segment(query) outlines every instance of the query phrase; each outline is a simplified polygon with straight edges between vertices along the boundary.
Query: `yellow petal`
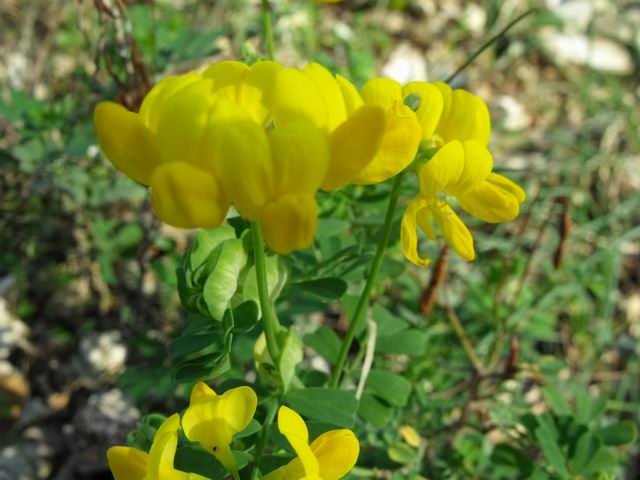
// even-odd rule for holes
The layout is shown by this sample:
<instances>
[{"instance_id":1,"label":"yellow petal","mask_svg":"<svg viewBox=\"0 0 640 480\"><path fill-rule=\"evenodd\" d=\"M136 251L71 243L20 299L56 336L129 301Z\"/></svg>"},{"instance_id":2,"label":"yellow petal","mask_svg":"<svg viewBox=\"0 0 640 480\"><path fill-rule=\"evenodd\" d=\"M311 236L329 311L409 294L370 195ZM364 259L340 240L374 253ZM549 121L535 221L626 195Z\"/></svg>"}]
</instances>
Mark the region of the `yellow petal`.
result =
<instances>
[{"instance_id":1,"label":"yellow petal","mask_svg":"<svg viewBox=\"0 0 640 480\"><path fill-rule=\"evenodd\" d=\"M517 184L508 178L502 175L496 173L492 173L487 177L487 181L488 181L497 187L509 192L516 198L519 203L523 203L526 199L526 194L524 190Z\"/></svg>"},{"instance_id":2,"label":"yellow petal","mask_svg":"<svg viewBox=\"0 0 640 480\"><path fill-rule=\"evenodd\" d=\"M196 402L196 401L210 398L218 396L217 395L214 390L205 383L201 381L194 386L191 392L190 399L190 403Z\"/></svg>"},{"instance_id":3,"label":"yellow petal","mask_svg":"<svg viewBox=\"0 0 640 480\"><path fill-rule=\"evenodd\" d=\"M273 90L277 74L283 68L279 63L272 61L261 61L250 66L248 71L244 77L241 87L240 96L240 103L246 110L250 112L254 120L259 124L266 127L272 119L272 115L270 109L270 95Z\"/></svg>"},{"instance_id":4,"label":"yellow petal","mask_svg":"<svg viewBox=\"0 0 640 480\"><path fill-rule=\"evenodd\" d=\"M411 164L417 152L422 136L422 129L413 111L405 105L397 103L387 111L387 121L381 144L376 155L366 168L357 175L353 182L357 184L370 184L379 183L395 176Z\"/></svg>"},{"instance_id":5,"label":"yellow petal","mask_svg":"<svg viewBox=\"0 0 640 480\"><path fill-rule=\"evenodd\" d=\"M375 103L387 108L391 108L396 102L403 103L402 92L402 86L396 81L389 78L379 77L367 81L363 86L360 91L361 96L365 103Z\"/></svg>"},{"instance_id":6,"label":"yellow petal","mask_svg":"<svg viewBox=\"0 0 640 480\"><path fill-rule=\"evenodd\" d=\"M443 114L436 130L436 132L441 138L444 143L454 140L476 140L484 145L488 145L491 129L489 113L486 103L478 97L464 90L454 90L451 94L450 101L450 105L446 114Z\"/></svg>"},{"instance_id":7,"label":"yellow petal","mask_svg":"<svg viewBox=\"0 0 640 480\"><path fill-rule=\"evenodd\" d=\"M214 64L208 67L202 74L203 78L208 78L213 80L211 88L211 93L219 97L222 97L234 101L239 102L241 86L245 76L250 68L246 64L236 61L225 60Z\"/></svg>"},{"instance_id":8,"label":"yellow petal","mask_svg":"<svg viewBox=\"0 0 640 480\"><path fill-rule=\"evenodd\" d=\"M122 106L112 102L101 102L96 107L94 114L94 124L99 146L110 161L122 172L133 180L146 185L150 183L152 174L160 162L160 156L152 133L140 122L137 114L128 111Z\"/></svg>"},{"instance_id":9,"label":"yellow petal","mask_svg":"<svg viewBox=\"0 0 640 480\"><path fill-rule=\"evenodd\" d=\"M275 197L287 194L314 194L323 182L329 167L329 140L325 131L307 122L298 121L284 126L268 130L268 138L270 146L272 164L268 167L271 173L271 187L270 196Z\"/></svg>"},{"instance_id":10,"label":"yellow petal","mask_svg":"<svg viewBox=\"0 0 640 480\"><path fill-rule=\"evenodd\" d=\"M425 82L412 82L402 87L402 93L405 98L411 95L416 95L420 98L418 108L416 111L416 116L422 128L422 140L431 140L441 116L444 105L443 96L439 89L432 84Z\"/></svg>"},{"instance_id":11,"label":"yellow petal","mask_svg":"<svg viewBox=\"0 0 640 480\"><path fill-rule=\"evenodd\" d=\"M451 141L443 146L421 169L419 174L420 180L420 190L423 195L429 197L433 197L440 192L444 191L448 187L455 184L460 179L465 167L465 151L462 142L458 141Z\"/></svg>"},{"instance_id":12,"label":"yellow petal","mask_svg":"<svg viewBox=\"0 0 640 480\"><path fill-rule=\"evenodd\" d=\"M420 258L418 251L418 242L416 218L419 212L427 207L427 200L419 196L408 205L403 215L401 225L401 244L404 256L417 266L426 267L430 262L430 258Z\"/></svg>"},{"instance_id":13,"label":"yellow petal","mask_svg":"<svg viewBox=\"0 0 640 480\"><path fill-rule=\"evenodd\" d=\"M281 127L292 121L307 120L319 127L326 128L328 124L328 114L322 94L311 78L298 69L292 68L285 68L277 73L271 100L271 104L276 125Z\"/></svg>"},{"instance_id":14,"label":"yellow petal","mask_svg":"<svg viewBox=\"0 0 640 480\"><path fill-rule=\"evenodd\" d=\"M357 89L349 80L342 76L338 74L336 76L336 80L340 88L346 109L347 115L351 115L354 111L361 107L363 103L363 101Z\"/></svg>"},{"instance_id":15,"label":"yellow petal","mask_svg":"<svg viewBox=\"0 0 640 480\"><path fill-rule=\"evenodd\" d=\"M149 462L147 474L144 480L162 480L166 479L177 480L187 480L190 474L174 469L174 462L178 441L178 436L176 432L172 434L165 434L160 436L156 435L149 454Z\"/></svg>"},{"instance_id":16,"label":"yellow petal","mask_svg":"<svg viewBox=\"0 0 640 480\"><path fill-rule=\"evenodd\" d=\"M233 431L237 433L245 429L255 414L257 403L257 397L253 389L247 386L242 386L229 390L222 395L218 410L218 414L222 416L227 422Z\"/></svg>"},{"instance_id":17,"label":"yellow petal","mask_svg":"<svg viewBox=\"0 0 640 480\"><path fill-rule=\"evenodd\" d=\"M163 165L155 170L151 183L151 199L153 207L159 217L168 224L182 228L213 228L221 224L225 217L229 207L229 203L215 179L211 174L181 162L174 162Z\"/></svg>"},{"instance_id":18,"label":"yellow petal","mask_svg":"<svg viewBox=\"0 0 640 480\"><path fill-rule=\"evenodd\" d=\"M440 202L438 206L433 208L433 215L445 238L451 246L460 256L469 261L474 260L475 256L473 237L467 228L455 212L451 209L449 205L444 202Z\"/></svg>"},{"instance_id":19,"label":"yellow petal","mask_svg":"<svg viewBox=\"0 0 640 480\"><path fill-rule=\"evenodd\" d=\"M443 82L434 82L430 84L439 90L442 96L443 100L443 108L441 116L441 120L447 117L449 113L451 106L451 99L452 91L451 87L447 84Z\"/></svg>"},{"instance_id":20,"label":"yellow petal","mask_svg":"<svg viewBox=\"0 0 640 480\"><path fill-rule=\"evenodd\" d=\"M312 442L311 449L318 461L320 469L320 477L324 480L338 480L347 474L355 465L357 461L359 453L359 443L356 437L352 431L345 429L332 430L322 434Z\"/></svg>"},{"instance_id":21,"label":"yellow petal","mask_svg":"<svg viewBox=\"0 0 640 480\"><path fill-rule=\"evenodd\" d=\"M325 104L327 115L327 124L329 131L333 131L337 126L346 120L347 114L344 99L338 83L331 73L324 67L316 63L312 63L304 67L303 71L313 82L320 92Z\"/></svg>"},{"instance_id":22,"label":"yellow petal","mask_svg":"<svg viewBox=\"0 0 640 480\"><path fill-rule=\"evenodd\" d=\"M252 220L257 218L262 208L272 196L276 173L272 168L271 154L265 130L250 119L242 120L241 113L230 103L216 103L216 113L212 114L210 125L210 145L211 159L216 163L212 167L230 199L239 212L245 217Z\"/></svg>"},{"instance_id":23,"label":"yellow petal","mask_svg":"<svg viewBox=\"0 0 640 480\"><path fill-rule=\"evenodd\" d=\"M474 140L463 141L464 155L464 167L460 176L457 181L448 185L445 189L447 193L458 196L479 185L484 181L491 172L493 165L493 159L491 154L487 148L479 142Z\"/></svg>"},{"instance_id":24,"label":"yellow petal","mask_svg":"<svg viewBox=\"0 0 640 480\"><path fill-rule=\"evenodd\" d=\"M292 462L273 471L264 476L262 480L285 480L288 478L299 478L305 474L300 462L300 471L297 475L289 470L289 465L294 461L299 461L296 457Z\"/></svg>"},{"instance_id":25,"label":"yellow petal","mask_svg":"<svg viewBox=\"0 0 640 480\"><path fill-rule=\"evenodd\" d=\"M149 454L147 475L146 479L151 480L162 480L171 478L177 480L188 479L188 474L184 472L179 471L174 468L174 460L177 448L178 440L177 430L180 424L180 418L179 414L175 414L165 420L156 433Z\"/></svg>"},{"instance_id":26,"label":"yellow petal","mask_svg":"<svg viewBox=\"0 0 640 480\"><path fill-rule=\"evenodd\" d=\"M378 105L363 105L330 135L330 160L329 169L322 185L323 190L335 190L352 181L374 158L382 141L386 123L385 111Z\"/></svg>"},{"instance_id":27,"label":"yellow petal","mask_svg":"<svg viewBox=\"0 0 640 480\"><path fill-rule=\"evenodd\" d=\"M115 446L107 449L107 458L110 470L115 480L143 480L146 475L148 457L147 453L133 448L122 446Z\"/></svg>"},{"instance_id":28,"label":"yellow petal","mask_svg":"<svg viewBox=\"0 0 640 480\"><path fill-rule=\"evenodd\" d=\"M220 406L222 397L219 396L206 399L201 399L191 404L183 413L181 422L183 431L188 439L195 442L200 442L205 449L211 453L214 453L226 445L227 446L231 443L234 431L222 414Z\"/></svg>"},{"instance_id":29,"label":"yellow petal","mask_svg":"<svg viewBox=\"0 0 640 480\"><path fill-rule=\"evenodd\" d=\"M278 417L278 427L280 431L287 439L297 454L302 464L306 476L317 476L319 473L319 465L308 444L308 430L302 418L295 412L286 406L282 406L279 410Z\"/></svg>"},{"instance_id":30,"label":"yellow petal","mask_svg":"<svg viewBox=\"0 0 640 480\"><path fill-rule=\"evenodd\" d=\"M290 253L294 250L303 250L311 246L315 233L317 221L317 205L313 195L285 195L277 200L269 203L263 208L260 217L260 221L266 243L274 252L285 255Z\"/></svg>"},{"instance_id":31,"label":"yellow petal","mask_svg":"<svg viewBox=\"0 0 640 480\"><path fill-rule=\"evenodd\" d=\"M153 132L156 132L159 116L165 101L178 93L184 88L193 83L202 80L201 76L194 72L192 72L178 76L170 76L163 79L156 85L151 90L145 97L141 105L139 114L141 122Z\"/></svg>"},{"instance_id":32,"label":"yellow petal","mask_svg":"<svg viewBox=\"0 0 640 480\"><path fill-rule=\"evenodd\" d=\"M458 197L459 202L462 208L472 215L484 221L491 223L498 223L512 220L518 216L520 208L520 204L524 199L524 191L518 186L504 176L492 173L481 184Z\"/></svg>"},{"instance_id":33,"label":"yellow petal","mask_svg":"<svg viewBox=\"0 0 640 480\"><path fill-rule=\"evenodd\" d=\"M156 136L158 146L164 162L183 162L204 168L208 164L210 153L207 149L205 143L213 99L210 93L212 81L207 78L192 82L182 88L179 92L166 99L157 107L158 113Z\"/></svg>"},{"instance_id":34,"label":"yellow petal","mask_svg":"<svg viewBox=\"0 0 640 480\"><path fill-rule=\"evenodd\" d=\"M407 444L415 448L419 448L422 442L421 438L417 432L412 426L408 425L404 425L400 427L399 431L402 437Z\"/></svg>"}]
</instances>

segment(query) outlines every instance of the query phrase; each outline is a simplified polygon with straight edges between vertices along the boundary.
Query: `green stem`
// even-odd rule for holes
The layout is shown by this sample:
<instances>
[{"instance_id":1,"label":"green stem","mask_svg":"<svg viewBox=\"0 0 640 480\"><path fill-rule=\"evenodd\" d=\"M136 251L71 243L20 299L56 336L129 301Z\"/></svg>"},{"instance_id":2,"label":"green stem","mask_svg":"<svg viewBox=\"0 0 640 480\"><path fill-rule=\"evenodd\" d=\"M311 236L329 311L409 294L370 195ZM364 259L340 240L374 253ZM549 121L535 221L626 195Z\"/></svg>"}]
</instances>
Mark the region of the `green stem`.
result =
<instances>
[{"instance_id":1,"label":"green stem","mask_svg":"<svg viewBox=\"0 0 640 480\"><path fill-rule=\"evenodd\" d=\"M262 0L262 11L263 31L263 35L265 43L267 56L270 60L274 60L275 56L275 52L274 43L272 22L271 9L270 5L268 0Z\"/></svg>"},{"instance_id":2,"label":"green stem","mask_svg":"<svg viewBox=\"0 0 640 480\"><path fill-rule=\"evenodd\" d=\"M364 318L369 305L369 299L378 275L391 232L392 225L404 173L404 171L395 177L388 203L385 220L373 262L364 288L359 299L354 315L346 333L345 338L342 344L338 359L329 381L329 386L333 388L337 388L344 368L347 356L358 329Z\"/></svg>"},{"instance_id":3,"label":"green stem","mask_svg":"<svg viewBox=\"0 0 640 480\"><path fill-rule=\"evenodd\" d=\"M251 221L251 229L253 240L253 246L255 262L258 292L261 311L261 320L266 339L267 349L277 369L280 353L276 336L276 319L271 310L271 302L269 296L266 272L264 244L260 225L258 220Z\"/></svg>"},{"instance_id":4,"label":"green stem","mask_svg":"<svg viewBox=\"0 0 640 480\"><path fill-rule=\"evenodd\" d=\"M279 403L278 403L277 399L273 399L271 403L263 424L259 439L256 445L254 459L254 468L252 474L252 480L257 480L259 472L258 464L267 442L269 429L275 418L278 408Z\"/></svg>"},{"instance_id":5,"label":"green stem","mask_svg":"<svg viewBox=\"0 0 640 480\"><path fill-rule=\"evenodd\" d=\"M532 8L514 19L508 25L478 48L467 60L463 65L462 65L444 81L446 83L450 83L463 71L471 64L475 61L476 58L503 36L512 28L522 20L531 14L537 11L537 8Z\"/></svg>"}]
</instances>

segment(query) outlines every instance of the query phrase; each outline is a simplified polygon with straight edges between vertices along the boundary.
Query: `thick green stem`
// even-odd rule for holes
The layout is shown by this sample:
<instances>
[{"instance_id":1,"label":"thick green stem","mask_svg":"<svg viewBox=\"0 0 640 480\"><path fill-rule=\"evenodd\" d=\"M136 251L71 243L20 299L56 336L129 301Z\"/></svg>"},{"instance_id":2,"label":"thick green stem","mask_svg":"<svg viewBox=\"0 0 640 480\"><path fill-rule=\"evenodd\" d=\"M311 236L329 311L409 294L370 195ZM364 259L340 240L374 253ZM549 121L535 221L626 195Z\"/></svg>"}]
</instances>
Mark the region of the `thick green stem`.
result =
<instances>
[{"instance_id":1,"label":"thick green stem","mask_svg":"<svg viewBox=\"0 0 640 480\"><path fill-rule=\"evenodd\" d=\"M271 301L269 296L266 272L264 244L260 225L258 220L251 221L251 229L253 240L253 245L257 282L261 313L261 320L266 339L267 348L270 355L277 369L280 353L276 336L277 323L276 319L271 310Z\"/></svg>"},{"instance_id":2,"label":"thick green stem","mask_svg":"<svg viewBox=\"0 0 640 480\"><path fill-rule=\"evenodd\" d=\"M388 203L385 220L373 262L364 288L359 299L356 309L342 344L338 359L329 381L329 386L333 388L337 388L339 384L340 380L351 345L369 307L369 299L378 275L391 232L394 216L404 173L404 171L395 177Z\"/></svg>"},{"instance_id":3,"label":"thick green stem","mask_svg":"<svg viewBox=\"0 0 640 480\"><path fill-rule=\"evenodd\" d=\"M268 411L263 424L259 439L255 447L254 462L254 468L252 474L252 480L257 480L259 472L258 464L263 453L268 439L268 433L277 413L279 402L274 398L270 403Z\"/></svg>"},{"instance_id":4,"label":"thick green stem","mask_svg":"<svg viewBox=\"0 0 640 480\"><path fill-rule=\"evenodd\" d=\"M262 10L263 32L263 38L264 38L267 56L270 60L274 60L275 56L275 52L274 43L272 22L271 9L270 5L268 0L262 0Z\"/></svg>"}]
</instances>

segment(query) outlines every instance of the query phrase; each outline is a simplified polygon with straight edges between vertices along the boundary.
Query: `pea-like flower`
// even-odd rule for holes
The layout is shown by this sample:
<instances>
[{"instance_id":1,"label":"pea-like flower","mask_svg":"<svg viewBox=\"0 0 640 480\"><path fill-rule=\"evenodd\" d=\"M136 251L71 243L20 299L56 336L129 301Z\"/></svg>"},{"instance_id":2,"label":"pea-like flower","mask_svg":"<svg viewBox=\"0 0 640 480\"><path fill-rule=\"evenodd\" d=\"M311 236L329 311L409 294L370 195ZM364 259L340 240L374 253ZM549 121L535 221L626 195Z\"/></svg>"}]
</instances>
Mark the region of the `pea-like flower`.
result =
<instances>
[{"instance_id":1,"label":"pea-like flower","mask_svg":"<svg viewBox=\"0 0 640 480\"><path fill-rule=\"evenodd\" d=\"M431 138L441 114L443 102L441 93L436 87L425 82L413 82L403 87L396 81L389 78L376 78L366 82L360 91L360 95L366 104L377 104L384 108L387 121L381 145L374 160L354 179L352 183L367 184L378 183L394 176L411 164L417 152L421 140ZM418 105L415 112L404 103L411 95L418 96Z\"/></svg>"},{"instance_id":2,"label":"pea-like flower","mask_svg":"<svg viewBox=\"0 0 640 480\"><path fill-rule=\"evenodd\" d=\"M281 406L278 413L278 427L298 456L290 462L265 476L263 480L338 480L347 474L355 465L359 454L359 443L352 431L345 429L331 430L319 436L309 446L309 437L307 428L302 418L296 412L285 406Z\"/></svg>"},{"instance_id":3,"label":"pea-like flower","mask_svg":"<svg viewBox=\"0 0 640 480\"><path fill-rule=\"evenodd\" d=\"M420 170L420 192L407 208L402 218L401 231L401 242L404 254L410 261L420 266L427 266L430 260L419 256L417 249L417 225L430 239L436 239L431 223L434 219L446 240L458 254L467 260L474 260L475 254L472 235L464 224L447 202L447 196L455 197L463 209L475 217L490 223L498 223L514 219L519 213L520 205L525 199L525 192L517 185L506 177L492 172L493 160L489 150L477 140L454 140L444 145Z\"/></svg>"},{"instance_id":4,"label":"pea-like flower","mask_svg":"<svg viewBox=\"0 0 640 480\"><path fill-rule=\"evenodd\" d=\"M206 478L196 474L176 470L173 465L178 442L178 430L180 426L180 419L179 414L175 414L165 420L156 433L149 453L131 447L119 446L110 447L107 453L108 464L115 480L206 480Z\"/></svg>"},{"instance_id":5,"label":"pea-like flower","mask_svg":"<svg viewBox=\"0 0 640 480\"><path fill-rule=\"evenodd\" d=\"M238 466L230 447L233 435L245 429L253 417L257 406L257 398L255 393L250 387L244 386L232 389L219 396L208 386L203 382L199 382L193 388L190 399L190 404L182 416L182 428L187 438L192 441L198 442L209 452L238 480Z\"/></svg>"},{"instance_id":6,"label":"pea-like flower","mask_svg":"<svg viewBox=\"0 0 640 480\"><path fill-rule=\"evenodd\" d=\"M95 108L94 121L99 145L111 162L123 173L141 184L150 186L153 206L159 217L168 224L184 228L200 227L211 228L218 226L225 218L230 202L213 167L220 159L211 155L210 119L213 105L213 98L210 93L214 82L193 73L177 77L168 77L152 89L143 102L139 113L130 112L120 105L110 102L102 102Z\"/></svg>"},{"instance_id":7,"label":"pea-like flower","mask_svg":"<svg viewBox=\"0 0 640 480\"><path fill-rule=\"evenodd\" d=\"M385 110L375 103L365 105L356 88L346 79L339 75L335 77L325 68L318 64L312 63L302 69L286 68L278 72L271 97L270 97L276 128L280 128L291 123L306 120L325 131L329 137L330 154L328 170L321 186L324 190L334 190L354 181L358 176L374 159L382 143L386 124Z\"/></svg>"}]
</instances>

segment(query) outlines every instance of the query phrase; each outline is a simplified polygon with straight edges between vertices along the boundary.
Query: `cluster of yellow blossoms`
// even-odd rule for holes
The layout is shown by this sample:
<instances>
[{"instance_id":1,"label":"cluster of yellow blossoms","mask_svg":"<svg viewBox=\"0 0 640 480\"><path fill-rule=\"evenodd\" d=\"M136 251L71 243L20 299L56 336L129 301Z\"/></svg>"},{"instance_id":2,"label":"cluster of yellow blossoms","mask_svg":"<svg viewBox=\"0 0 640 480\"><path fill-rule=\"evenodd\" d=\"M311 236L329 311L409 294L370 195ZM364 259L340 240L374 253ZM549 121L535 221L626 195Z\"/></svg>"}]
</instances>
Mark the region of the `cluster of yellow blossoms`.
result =
<instances>
[{"instance_id":1,"label":"cluster of yellow blossoms","mask_svg":"<svg viewBox=\"0 0 640 480\"><path fill-rule=\"evenodd\" d=\"M197 442L223 465L235 480L239 479L237 462L230 447L234 435L245 429L253 417L257 406L257 396L251 388L245 386L232 389L219 396L203 382L199 382L192 390L189 406L181 416L177 413L166 419L156 432L149 454L135 448L120 446L111 447L106 454L115 480L206 480L204 476L177 470L174 465L178 442L178 433L180 428L189 441ZM322 434L310 444L307 427L301 417L287 406L281 406L278 415L278 427L298 456L287 464L266 475L264 480L338 480L348 473L356 463L359 453L359 443L352 431L344 429L332 430Z\"/></svg>"},{"instance_id":2,"label":"cluster of yellow blossoms","mask_svg":"<svg viewBox=\"0 0 640 480\"><path fill-rule=\"evenodd\" d=\"M382 182L400 173L412 163L421 144L440 148L420 172L420 193L410 204L402 220L402 245L406 258L420 266L429 263L418 255L416 225L433 239L432 217L447 240L463 258L474 259L473 238L443 196L455 196L463 209L488 223L514 219L524 198L523 190L503 176L492 173L492 158L487 148L490 132L488 107L479 98L463 90L452 91L445 83L412 82L404 86L388 78L376 78L365 83L359 92L351 82L315 63L301 69L287 68L273 61L262 61L249 66L232 60L216 63L203 72L165 78L149 92L137 114L111 102L101 102L95 110L95 125L100 146L115 166L132 179L150 187L152 204L160 219L174 226L214 228L223 222L231 205L246 219L260 221L267 244L277 253L286 254L312 245L317 221L316 190L332 191L350 183L364 185ZM405 103L418 102L414 110Z\"/></svg>"}]
</instances>

